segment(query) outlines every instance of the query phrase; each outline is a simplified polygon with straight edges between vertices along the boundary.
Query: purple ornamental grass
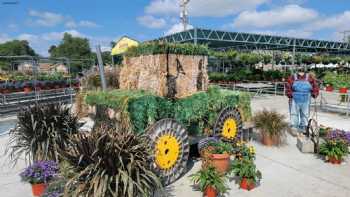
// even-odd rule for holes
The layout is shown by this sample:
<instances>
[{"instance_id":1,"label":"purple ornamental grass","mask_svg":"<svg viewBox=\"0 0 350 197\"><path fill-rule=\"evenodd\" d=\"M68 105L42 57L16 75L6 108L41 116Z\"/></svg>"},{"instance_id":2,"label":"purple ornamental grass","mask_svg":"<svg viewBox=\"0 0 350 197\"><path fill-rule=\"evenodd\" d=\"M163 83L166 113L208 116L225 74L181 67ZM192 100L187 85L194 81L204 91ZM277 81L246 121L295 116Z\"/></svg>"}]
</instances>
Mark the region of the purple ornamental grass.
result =
<instances>
[{"instance_id":1,"label":"purple ornamental grass","mask_svg":"<svg viewBox=\"0 0 350 197\"><path fill-rule=\"evenodd\" d=\"M32 184L45 183L47 183L58 174L59 168L57 163L53 161L37 161L25 169L20 175L22 179L22 181L28 182Z\"/></svg>"}]
</instances>

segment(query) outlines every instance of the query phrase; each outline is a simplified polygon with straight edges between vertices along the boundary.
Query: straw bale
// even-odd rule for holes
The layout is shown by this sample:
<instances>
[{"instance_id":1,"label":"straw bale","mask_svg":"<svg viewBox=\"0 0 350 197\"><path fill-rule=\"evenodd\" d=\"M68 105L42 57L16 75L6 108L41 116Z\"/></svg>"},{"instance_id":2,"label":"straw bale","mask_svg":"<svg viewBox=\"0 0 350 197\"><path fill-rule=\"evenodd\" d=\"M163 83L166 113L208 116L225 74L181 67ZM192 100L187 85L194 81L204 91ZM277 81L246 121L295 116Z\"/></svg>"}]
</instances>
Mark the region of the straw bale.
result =
<instances>
[{"instance_id":1,"label":"straw bale","mask_svg":"<svg viewBox=\"0 0 350 197\"><path fill-rule=\"evenodd\" d=\"M180 98L188 96L199 91L206 91L208 87L208 77L207 70L208 58L205 56L197 56L179 55L171 54L167 57L166 53L159 55L150 55L137 57L125 58L123 66L120 72L120 89L133 90L138 89L151 91L157 95Z\"/></svg>"}]
</instances>

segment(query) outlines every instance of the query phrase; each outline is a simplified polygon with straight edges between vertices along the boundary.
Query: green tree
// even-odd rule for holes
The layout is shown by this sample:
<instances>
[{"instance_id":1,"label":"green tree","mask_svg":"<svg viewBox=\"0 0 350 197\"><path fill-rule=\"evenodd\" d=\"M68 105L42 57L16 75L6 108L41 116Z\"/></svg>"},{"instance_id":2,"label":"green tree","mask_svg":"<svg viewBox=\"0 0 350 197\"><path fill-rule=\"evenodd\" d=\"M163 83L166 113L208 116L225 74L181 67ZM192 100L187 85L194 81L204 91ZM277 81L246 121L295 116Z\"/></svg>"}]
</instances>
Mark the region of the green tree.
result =
<instances>
[{"instance_id":1,"label":"green tree","mask_svg":"<svg viewBox=\"0 0 350 197\"><path fill-rule=\"evenodd\" d=\"M3 56L19 56L24 55L33 56L37 56L37 55L34 50L29 45L28 41L24 40L11 40L13 41L9 41L2 44L0 44L0 55ZM0 68L5 70L9 70L10 68L11 61L8 59L0 58Z\"/></svg>"},{"instance_id":2,"label":"green tree","mask_svg":"<svg viewBox=\"0 0 350 197\"><path fill-rule=\"evenodd\" d=\"M101 57L102 55L103 64L106 65L111 65L112 63L112 59L111 52L109 51L104 51L103 53L102 51ZM97 58L97 54L94 52L92 53L96 63L97 62L98 62Z\"/></svg>"},{"instance_id":3,"label":"green tree","mask_svg":"<svg viewBox=\"0 0 350 197\"><path fill-rule=\"evenodd\" d=\"M75 37L68 33L65 33L62 41L56 46L51 46L49 49L50 56L54 58L63 57L69 58L71 60L87 59L91 59L94 58L93 54L90 47L89 40L85 38ZM83 65L77 61L72 61L71 66L71 71L74 73L80 72L82 69Z\"/></svg>"}]
</instances>

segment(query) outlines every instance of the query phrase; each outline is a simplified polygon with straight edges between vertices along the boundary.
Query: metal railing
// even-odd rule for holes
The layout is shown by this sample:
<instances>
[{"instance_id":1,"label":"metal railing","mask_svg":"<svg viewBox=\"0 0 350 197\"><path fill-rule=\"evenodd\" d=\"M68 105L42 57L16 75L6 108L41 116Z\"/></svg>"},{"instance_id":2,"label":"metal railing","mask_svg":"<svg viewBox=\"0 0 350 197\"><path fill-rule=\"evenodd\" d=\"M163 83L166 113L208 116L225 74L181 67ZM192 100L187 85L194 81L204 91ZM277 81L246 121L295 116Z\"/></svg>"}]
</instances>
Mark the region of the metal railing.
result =
<instances>
[{"instance_id":1,"label":"metal railing","mask_svg":"<svg viewBox=\"0 0 350 197\"><path fill-rule=\"evenodd\" d=\"M74 98L76 93L76 90L72 88L62 88L58 89L33 91L28 93L23 92L19 92L6 94L0 94L0 116L10 115L19 111L21 107L27 106L36 103L50 103L54 102L69 103L73 103Z\"/></svg>"},{"instance_id":2,"label":"metal railing","mask_svg":"<svg viewBox=\"0 0 350 197\"><path fill-rule=\"evenodd\" d=\"M276 95L274 96L280 95L284 96L285 94L285 82L275 82L261 81L257 81L259 82L249 83L238 83L240 84L233 83L227 84L217 83L213 83L213 85L217 85L225 89L247 92L253 97L257 97L269 95Z\"/></svg>"},{"instance_id":3,"label":"metal railing","mask_svg":"<svg viewBox=\"0 0 350 197\"><path fill-rule=\"evenodd\" d=\"M345 115L348 116L350 115L350 93L341 93L333 92L321 91L320 94L320 99L319 104L320 102L320 108L325 111L332 112L347 114Z\"/></svg>"}]
</instances>

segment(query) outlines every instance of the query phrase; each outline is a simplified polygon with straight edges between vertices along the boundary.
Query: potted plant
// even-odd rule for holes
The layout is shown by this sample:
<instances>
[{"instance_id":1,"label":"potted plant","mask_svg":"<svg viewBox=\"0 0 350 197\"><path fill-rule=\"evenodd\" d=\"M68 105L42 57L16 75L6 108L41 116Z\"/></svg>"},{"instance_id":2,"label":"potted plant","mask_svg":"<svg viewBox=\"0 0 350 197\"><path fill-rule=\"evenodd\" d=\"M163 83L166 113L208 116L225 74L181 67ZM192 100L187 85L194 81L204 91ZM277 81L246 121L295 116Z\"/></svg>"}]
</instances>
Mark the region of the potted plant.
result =
<instances>
[{"instance_id":1,"label":"potted plant","mask_svg":"<svg viewBox=\"0 0 350 197\"><path fill-rule=\"evenodd\" d=\"M348 90L348 85L346 81L341 80L337 82L337 86L339 87L339 93L343 94L347 94Z\"/></svg>"},{"instance_id":2,"label":"potted plant","mask_svg":"<svg viewBox=\"0 0 350 197\"><path fill-rule=\"evenodd\" d=\"M238 176L239 178L240 184L240 188L244 189L249 191L250 190L254 189L260 181L262 177L262 175L260 171L256 169L256 165L255 165L253 160L247 159L244 159L240 160L235 160L232 164L231 168L231 172Z\"/></svg>"},{"instance_id":3,"label":"potted plant","mask_svg":"<svg viewBox=\"0 0 350 197\"><path fill-rule=\"evenodd\" d=\"M203 169L192 175L190 177L194 184L199 185L199 189L203 192L204 196L209 197L215 197L219 194L223 194L227 192L228 188L226 184L226 177L220 176L220 175L216 170L214 167L208 167L210 168Z\"/></svg>"},{"instance_id":4,"label":"potted plant","mask_svg":"<svg viewBox=\"0 0 350 197\"><path fill-rule=\"evenodd\" d=\"M323 78L324 82L326 85L326 91L332 92L333 90L334 83L338 80L336 80L336 75L338 74L331 72L327 71L329 72L326 72L324 77Z\"/></svg>"},{"instance_id":5,"label":"potted plant","mask_svg":"<svg viewBox=\"0 0 350 197\"><path fill-rule=\"evenodd\" d=\"M222 175L229 171L230 163L230 154L232 154L233 150L232 145L228 143L220 141L216 142L210 142L208 146L209 153L207 158L204 158L204 166L212 166Z\"/></svg>"},{"instance_id":6,"label":"potted plant","mask_svg":"<svg viewBox=\"0 0 350 197\"><path fill-rule=\"evenodd\" d=\"M256 114L253 118L256 128L260 131L262 139L262 143L267 146L280 145L282 141L282 137L286 136L285 135L285 132L288 127L288 123L285 120L285 116L275 111L269 111L265 109Z\"/></svg>"},{"instance_id":7,"label":"potted plant","mask_svg":"<svg viewBox=\"0 0 350 197\"><path fill-rule=\"evenodd\" d=\"M32 192L34 196L41 196L44 192L46 187L50 180L57 176L58 172L58 166L56 162L52 161L37 161L28 167L21 173L20 174L22 181L27 182L29 182L32 186Z\"/></svg>"},{"instance_id":8,"label":"potted plant","mask_svg":"<svg viewBox=\"0 0 350 197\"><path fill-rule=\"evenodd\" d=\"M31 92L33 87L33 83L30 81L28 81L23 84L23 89L25 93L27 93Z\"/></svg>"},{"instance_id":9,"label":"potted plant","mask_svg":"<svg viewBox=\"0 0 350 197\"><path fill-rule=\"evenodd\" d=\"M347 143L344 140L340 139L335 140L329 139L328 138L325 142L320 145L320 154L325 156L325 160L333 164L341 164L342 161L344 157L348 155L349 150L348 149Z\"/></svg>"}]
</instances>

